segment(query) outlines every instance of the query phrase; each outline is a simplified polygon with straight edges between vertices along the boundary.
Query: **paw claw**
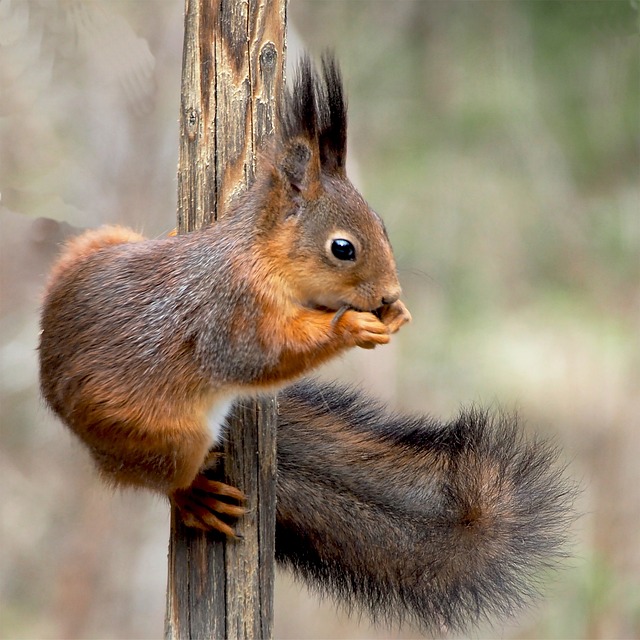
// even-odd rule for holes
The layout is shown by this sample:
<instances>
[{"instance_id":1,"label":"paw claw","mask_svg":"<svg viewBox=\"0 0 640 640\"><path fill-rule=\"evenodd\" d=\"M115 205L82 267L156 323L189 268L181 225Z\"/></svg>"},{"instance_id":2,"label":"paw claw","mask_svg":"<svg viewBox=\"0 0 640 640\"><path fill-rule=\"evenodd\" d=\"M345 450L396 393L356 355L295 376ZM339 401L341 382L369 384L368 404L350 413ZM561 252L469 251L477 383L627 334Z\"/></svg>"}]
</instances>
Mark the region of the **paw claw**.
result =
<instances>
[{"instance_id":1,"label":"paw claw","mask_svg":"<svg viewBox=\"0 0 640 640\"><path fill-rule=\"evenodd\" d=\"M207 531L216 530L231 538L237 537L231 525L227 520L236 520L246 513L246 509L240 504L246 503L246 496L237 488L208 478L200 473L189 488L174 491L169 498L177 508L185 525ZM220 497L233 499L240 503L239 505L230 503Z\"/></svg>"}]
</instances>

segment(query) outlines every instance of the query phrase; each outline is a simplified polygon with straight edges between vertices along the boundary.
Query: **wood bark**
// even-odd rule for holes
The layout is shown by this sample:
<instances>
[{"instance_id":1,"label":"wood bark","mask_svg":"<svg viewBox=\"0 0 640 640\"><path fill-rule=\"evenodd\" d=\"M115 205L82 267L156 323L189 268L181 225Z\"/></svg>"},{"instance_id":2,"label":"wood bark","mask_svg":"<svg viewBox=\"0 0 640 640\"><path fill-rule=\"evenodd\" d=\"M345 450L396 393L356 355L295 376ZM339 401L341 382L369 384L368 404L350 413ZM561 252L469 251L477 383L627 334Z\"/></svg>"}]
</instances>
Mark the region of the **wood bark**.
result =
<instances>
[{"instance_id":1,"label":"wood bark","mask_svg":"<svg viewBox=\"0 0 640 640\"><path fill-rule=\"evenodd\" d=\"M276 105L281 96L285 57L286 0L186 0L180 123L180 149L178 173L178 229L181 234L215 222L232 198L251 184L255 170L256 152L275 129ZM276 411L275 398L247 404L237 411L225 436L222 477L225 482L241 489L248 496L247 513L236 526L241 540L226 540L185 527L172 511L165 635L169 639L204 638L268 638L272 637L274 562L276 443Z\"/></svg>"}]
</instances>

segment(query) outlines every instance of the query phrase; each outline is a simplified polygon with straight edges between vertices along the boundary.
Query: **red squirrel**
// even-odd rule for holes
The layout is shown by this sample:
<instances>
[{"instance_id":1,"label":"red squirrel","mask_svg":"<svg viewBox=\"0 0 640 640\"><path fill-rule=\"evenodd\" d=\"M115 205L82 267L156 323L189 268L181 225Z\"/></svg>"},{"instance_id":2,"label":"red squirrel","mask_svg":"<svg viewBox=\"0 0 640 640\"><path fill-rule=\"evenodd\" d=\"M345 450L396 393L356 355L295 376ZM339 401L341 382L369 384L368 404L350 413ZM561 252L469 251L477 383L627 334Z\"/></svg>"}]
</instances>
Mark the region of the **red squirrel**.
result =
<instances>
[{"instance_id":1,"label":"red squirrel","mask_svg":"<svg viewBox=\"0 0 640 640\"><path fill-rule=\"evenodd\" d=\"M70 240L53 268L47 285L41 319L40 374L42 393L48 404L87 446L101 474L113 484L140 486L168 495L188 525L234 535L230 522L243 514L241 491L208 478L205 472L230 407L243 398L288 385L279 397L276 552L279 561L346 604L361 603L376 617L410 618L436 632L470 625L493 613L511 613L535 591L530 579L562 553L572 493L549 445L523 440L514 422L469 410L447 425L431 418L394 415L356 390L296 379L350 347L372 348L386 343L411 317L402 301L393 253L383 224L346 177L346 105L339 70L333 58L325 58L319 74L305 57L280 111L276 141L264 150L253 184L210 229L152 241L122 227L105 227Z\"/></svg>"},{"instance_id":2,"label":"red squirrel","mask_svg":"<svg viewBox=\"0 0 640 640\"><path fill-rule=\"evenodd\" d=\"M214 226L185 235L149 241L127 228L105 227L70 240L50 274L42 314L40 350L40 375L43 394L50 406L86 445L103 476L112 483L145 487L168 495L188 525L234 533L217 514L240 515L243 508L218 499L220 495L242 500L241 491L211 480L202 474L210 448L219 442L222 422L234 400L279 388L350 347L372 348L385 343L411 316L402 302L394 258L383 222L348 180L345 170L346 107L338 67L327 58L320 77L306 59L284 109L278 139L260 167L255 182Z\"/></svg>"}]
</instances>

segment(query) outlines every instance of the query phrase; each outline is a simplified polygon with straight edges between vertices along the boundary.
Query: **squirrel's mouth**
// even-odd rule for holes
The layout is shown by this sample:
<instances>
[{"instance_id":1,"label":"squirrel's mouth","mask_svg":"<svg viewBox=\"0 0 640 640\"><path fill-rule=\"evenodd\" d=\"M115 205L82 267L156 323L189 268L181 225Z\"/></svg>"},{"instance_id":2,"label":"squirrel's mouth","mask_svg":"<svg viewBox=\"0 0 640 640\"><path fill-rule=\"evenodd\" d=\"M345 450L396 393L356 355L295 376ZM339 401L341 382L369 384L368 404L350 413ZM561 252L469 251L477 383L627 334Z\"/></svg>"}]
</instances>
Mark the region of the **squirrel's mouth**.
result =
<instances>
[{"instance_id":1,"label":"squirrel's mouth","mask_svg":"<svg viewBox=\"0 0 640 640\"><path fill-rule=\"evenodd\" d=\"M331 325L334 326L338 323L341 317L349 310L353 310L359 312L368 311L374 315L379 319L381 319L381 315L383 308L382 306L375 309L367 310L361 309L354 306L350 304L344 304L337 309L330 308L325 306L316 306L315 308L318 310L330 312L336 312L331 322Z\"/></svg>"},{"instance_id":2,"label":"squirrel's mouth","mask_svg":"<svg viewBox=\"0 0 640 640\"><path fill-rule=\"evenodd\" d=\"M362 311L350 304L342 304L337 308L331 307L324 305L315 305L311 307L316 310L335 314L331 322L331 326L335 326L343 315L349 310Z\"/></svg>"},{"instance_id":3,"label":"squirrel's mouth","mask_svg":"<svg viewBox=\"0 0 640 640\"><path fill-rule=\"evenodd\" d=\"M374 295L363 295L355 289L350 291L342 292L343 295L337 294L332 295L325 292L316 292L307 298L302 304L309 308L321 311L338 314L338 319L348 310L353 310L357 312L370 312L376 314L382 300Z\"/></svg>"}]
</instances>

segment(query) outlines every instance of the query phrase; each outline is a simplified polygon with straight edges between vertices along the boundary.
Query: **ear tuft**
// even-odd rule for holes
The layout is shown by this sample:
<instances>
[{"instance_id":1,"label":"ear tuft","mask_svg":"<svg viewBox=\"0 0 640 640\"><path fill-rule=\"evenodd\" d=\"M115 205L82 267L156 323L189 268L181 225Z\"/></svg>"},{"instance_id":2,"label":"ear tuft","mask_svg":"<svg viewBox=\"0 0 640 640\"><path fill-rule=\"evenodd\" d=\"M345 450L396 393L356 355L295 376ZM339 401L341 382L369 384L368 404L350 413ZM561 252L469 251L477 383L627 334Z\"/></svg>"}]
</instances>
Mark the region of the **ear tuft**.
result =
<instances>
[{"instance_id":1,"label":"ear tuft","mask_svg":"<svg viewBox=\"0 0 640 640\"><path fill-rule=\"evenodd\" d=\"M325 54L322 58L322 75L318 74L307 54L303 56L298 66L292 89L287 90L279 115L282 148L286 150L293 143L302 139L307 142L312 155L317 155L320 169L328 173L344 173L346 158L346 104L339 67L333 55Z\"/></svg>"},{"instance_id":2,"label":"ear tuft","mask_svg":"<svg viewBox=\"0 0 640 640\"><path fill-rule=\"evenodd\" d=\"M318 112L316 104L316 74L308 54L304 54L299 63L293 83L293 89L286 88L283 104L281 105L280 118L282 141L286 143L296 138L302 137L307 139L310 143L317 139L318 129Z\"/></svg>"},{"instance_id":3,"label":"ear tuft","mask_svg":"<svg viewBox=\"0 0 640 640\"><path fill-rule=\"evenodd\" d=\"M347 110L341 75L337 61L333 55L325 54L322 58L323 82L321 89L321 96L318 101L319 111L319 145L321 160L321 164L326 170L344 172L346 160Z\"/></svg>"}]
</instances>

